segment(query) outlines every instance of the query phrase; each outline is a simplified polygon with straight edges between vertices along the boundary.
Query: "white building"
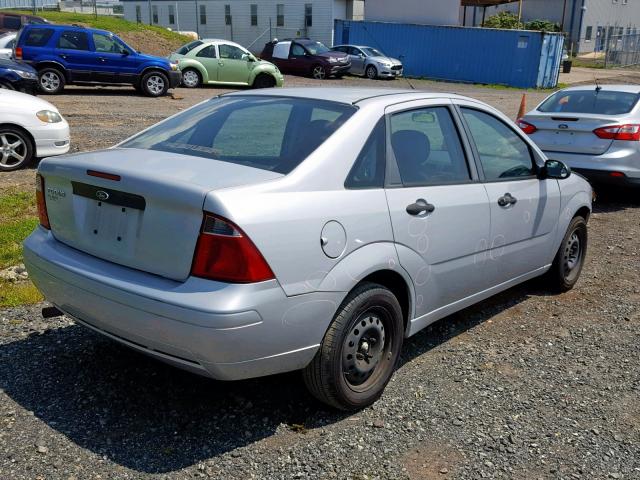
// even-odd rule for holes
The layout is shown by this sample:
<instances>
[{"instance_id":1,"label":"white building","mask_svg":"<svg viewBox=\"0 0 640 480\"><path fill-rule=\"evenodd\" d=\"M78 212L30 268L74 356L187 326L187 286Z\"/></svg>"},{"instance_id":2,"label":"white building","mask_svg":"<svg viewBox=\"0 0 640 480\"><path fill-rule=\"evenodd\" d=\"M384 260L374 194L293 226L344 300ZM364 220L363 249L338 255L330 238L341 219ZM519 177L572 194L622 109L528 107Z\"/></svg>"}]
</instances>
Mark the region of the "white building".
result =
<instances>
[{"instance_id":1,"label":"white building","mask_svg":"<svg viewBox=\"0 0 640 480\"><path fill-rule=\"evenodd\" d=\"M366 0L365 5L365 20L370 21L380 21L402 23L427 24L432 25L458 25L459 22L460 0Z\"/></svg>"},{"instance_id":2,"label":"white building","mask_svg":"<svg viewBox=\"0 0 640 480\"><path fill-rule=\"evenodd\" d=\"M307 37L320 41L329 46L333 43L334 19L363 20L363 0L123 0L124 16L127 20L159 25L180 31L192 31L197 33L200 38L224 38L241 44L255 52L260 52L266 42L274 38Z\"/></svg>"}]
</instances>

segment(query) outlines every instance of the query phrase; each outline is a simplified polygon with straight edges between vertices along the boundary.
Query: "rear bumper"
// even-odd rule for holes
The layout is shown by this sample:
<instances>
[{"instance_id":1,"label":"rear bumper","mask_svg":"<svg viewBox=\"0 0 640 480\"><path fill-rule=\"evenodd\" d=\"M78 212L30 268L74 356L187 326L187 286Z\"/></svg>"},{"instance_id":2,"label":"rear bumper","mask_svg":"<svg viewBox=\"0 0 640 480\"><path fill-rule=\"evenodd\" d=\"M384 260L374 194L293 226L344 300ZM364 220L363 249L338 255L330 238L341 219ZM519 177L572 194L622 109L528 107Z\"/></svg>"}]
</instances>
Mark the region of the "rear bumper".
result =
<instances>
[{"instance_id":1,"label":"rear bumper","mask_svg":"<svg viewBox=\"0 0 640 480\"><path fill-rule=\"evenodd\" d=\"M43 157L60 155L68 152L70 148L70 138L69 127L66 121L56 123L46 124L38 128L34 128L30 129L36 144L36 157L42 158Z\"/></svg>"},{"instance_id":2,"label":"rear bumper","mask_svg":"<svg viewBox=\"0 0 640 480\"><path fill-rule=\"evenodd\" d=\"M640 152L634 147L618 149L600 155L585 155L561 152L545 151L544 152L548 158L561 161L568 165L574 170L580 173L593 182L601 183L620 184L627 184L631 185L640 184Z\"/></svg>"},{"instance_id":3,"label":"rear bumper","mask_svg":"<svg viewBox=\"0 0 640 480\"><path fill-rule=\"evenodd\" d=\"M592 183L604 185L614 185L636 187L640 187L640 177L631 177L627 176L622 172L615 171L594 170L578 168L572 169L586 178Z\"/></svg>"},{"instance_id":4,"label":"rear bumper","mask_svg":"<svg viewBox=\"0 0 640 480\"><path fill-rule=\"evenodd\" d=\"M55 240L51 232L39 227L24 242L25 263L33 281L49 301L71 317L105 335L160 360L190 371L222 380L231 380L261 376L303 368L311 361L344 294L324 293L287 297L276 280L256 284L234 285L194 278L181 283L107 262L75 250Z\"/></svg>"},{"instance_id":5,"label":"rear bumper","mask_svg":"<svg viewBox=\"0 0 640 480\"><path fill-rule=\"evenodd\" d=\"M173 71L173 70L169 72L169 88L174 88L178 87L181 83L182 79L182 73L179 71Z\"/></svg>"}]
</instances>

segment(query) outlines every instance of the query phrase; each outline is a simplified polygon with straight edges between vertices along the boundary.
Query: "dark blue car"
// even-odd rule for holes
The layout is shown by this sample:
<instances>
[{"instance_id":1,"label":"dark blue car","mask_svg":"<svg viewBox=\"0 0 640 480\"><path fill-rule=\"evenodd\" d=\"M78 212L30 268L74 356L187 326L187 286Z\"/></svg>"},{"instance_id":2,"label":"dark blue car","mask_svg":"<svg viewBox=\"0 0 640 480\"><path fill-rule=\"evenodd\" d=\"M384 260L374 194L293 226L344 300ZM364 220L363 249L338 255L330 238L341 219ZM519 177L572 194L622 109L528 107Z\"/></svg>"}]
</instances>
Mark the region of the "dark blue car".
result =
<instances>
[{"instance_id":1,"label":"dark blue car","mask_svg":"<svg viewBox=\"0 0 640 480\"><path fill-rule=\"evenodd\" d=\"M33 93L37 90L38 80L37 71L32 67L24 63L5 59L0 59L0 88L15 90L27 93Z\"/></svg>"},{"instance_id":2,"label":"dark blue car","mask_svg":"<svg viewBox=\"0 0 640 480\"><path fill-rule=\"evenodd\" d=\"M154 97L164 95L168 89L178 86L181 81L181 74L176 64L172 64L166 59L140 53L133 49L111 32L78 26L48 25L25 25L18 35L13 56L31 65L38 71L38 82L40 90L47 94L56 94L61 92L66 84L97 85L95 84L118 85L129 84L146 95Z\"/></svg>"}]
</instances>

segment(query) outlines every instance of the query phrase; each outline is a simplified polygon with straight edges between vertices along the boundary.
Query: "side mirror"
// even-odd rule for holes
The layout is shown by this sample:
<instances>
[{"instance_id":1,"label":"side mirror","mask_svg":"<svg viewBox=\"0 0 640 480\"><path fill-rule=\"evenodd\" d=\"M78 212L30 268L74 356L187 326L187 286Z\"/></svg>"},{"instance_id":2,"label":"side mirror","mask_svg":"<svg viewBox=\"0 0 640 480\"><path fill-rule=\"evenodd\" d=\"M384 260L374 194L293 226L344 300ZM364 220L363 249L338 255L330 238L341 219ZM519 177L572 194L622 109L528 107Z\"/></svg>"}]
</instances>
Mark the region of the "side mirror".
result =
<instances>
[{"instance_id":1,"label":"side mirror","mask_svg":"<svg viewBox=\"0 0 640 480\"><path fill-rule=\"evenodd\" d=\"M121 54L124 56L128 56L132 53L127 49L122 49Z\"/></svg>"},{"instance_id":2,"label":"side mirror","mask_svg":"<svg viewBox=\"0 0 640 480\"><path fill-rule=\"evenodd\" d=\"M571 170L569 166L560 161L556 160L547 160L545 164L540 173L540 177L543 179L555 179L562 180L568 178L571 174Z\"/></svg>"}]
</instances>

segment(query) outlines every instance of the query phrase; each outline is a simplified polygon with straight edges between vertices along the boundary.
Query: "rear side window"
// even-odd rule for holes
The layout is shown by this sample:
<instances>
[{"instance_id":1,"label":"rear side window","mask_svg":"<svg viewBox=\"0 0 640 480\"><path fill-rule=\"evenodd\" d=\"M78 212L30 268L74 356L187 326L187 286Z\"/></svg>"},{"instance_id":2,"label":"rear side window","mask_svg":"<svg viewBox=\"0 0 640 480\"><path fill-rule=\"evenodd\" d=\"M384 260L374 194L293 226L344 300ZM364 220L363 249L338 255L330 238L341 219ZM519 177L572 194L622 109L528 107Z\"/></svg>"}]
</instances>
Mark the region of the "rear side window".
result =
<instances>
[{"instance_id":1,"label":"rear side window","mask_svg":"<svg viewBox=\"0 0 640 480\"><path fill-rule=\"evenodd\" d=\"M327 101L285 97L229 96L215 99L192 108L142 133L120 145L124 148L138 148L203 157L288 174L349 119L357 109L353 106Z\"/></svg>"},{"instance_id":2,"label":"rear side window","mask_svg":"<svg viewBox=\"0 0 640 480\"><path fill-rule=\"evenodd\" d=\"M394 114L391 118L391 145L395 156L402 181L405 186L432 185L458 183L464 183L471 179L467 162L458 132L448 108L444 107L431 107Z\"/></svg>"},{"instance_id":3,"label":"rear side window","mask_svg":"<svg viewBox=\"0 0 640 480\"><path fill-rule=\"evenodd\" d=\"M203 45L203 41L197 40L192 42L191 42L183 46L179 49L177 51L178 54L185 55L190 51L198 47L198 46Z\"/></svg>"},{"instance_id":4,"label":"rear side window","mask_svg":"<svg viewBox=\"0 0 640 480\"><path fill-rule=\"evenodd\" d=\"M33 28L22 34L20 38L24 37L24 46L39 47L45 46L53 34L53 29L45 28Z\"/></svg>"},{"instance_id":5,"label":"rear side window","mask_svg":"<svg viewBox=\"0 0 640 480\"><path fill-rule=\"evenodd\" d=\"M591 89L589 90L583 90L561 91L554 94L541 104L538 110L547 113L573 113L615 115L625 114L630 112L634 108L640 97L639 93L599 90Z\"/></svg>"},{"instance_id":6,"label":"rear side window","mask_svg":"<svg viewBox=\"0 0 640 480\"><path fill-rule=\"evenodd\" d=\"M81 50L89 50L87 34L85 32L71 31L64 31L60 36L58 43L58 48L64 49Z\"/></svg>"},{"instance_id":7,"label":"rear side window","mask_svg":"<svg viewBox=\"0 0 640 480\"><path fill-rule=\"evenodd\" d=\"M521 177L529 177L535 174L531 152L524 140L502 121L490 114L476 110L466 108L462 108L463 115L467 123L476 146L486 181L496 181L514 179Z\"/></svg>"},{"instance_id":8,"label":"rear side window","mask_svg":"<svg viewBox=\"0 0 640 480\"><path fill-rule=\"evenodd\" d=\"M386 140L385 125L384 119L381 119L375 127L358 157L345 183L345 187L351 189L380 188L384 187L386 161L385 163Z\"/></svg>"},{"instance_id":9,"label":"rear side window","mask_svg":"<svg viewBox=\"0 0 640 480\"><path fill-rule=\"evenodd\" d=\"M21 21L20 17L16 16L5 16L3 19L3 27L7 29L13 30L17 30L20 29L21 25Z\"/></svg>"},{"instance_id":10,"label":"rear side window","mask_svg":"<svg viewBox=\"0 0 640 480\"><path fill-rule=\"evenodd\" d=\"M214 45L209 45L200 50L196 55L196 57L211 58L215 58L217 57L215 47Z\"/></svg>"}]
</instances>

